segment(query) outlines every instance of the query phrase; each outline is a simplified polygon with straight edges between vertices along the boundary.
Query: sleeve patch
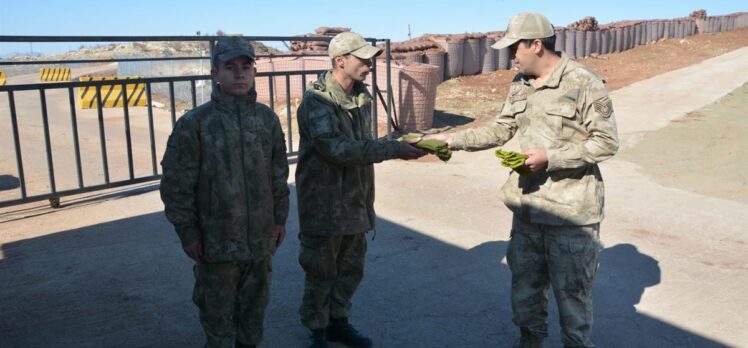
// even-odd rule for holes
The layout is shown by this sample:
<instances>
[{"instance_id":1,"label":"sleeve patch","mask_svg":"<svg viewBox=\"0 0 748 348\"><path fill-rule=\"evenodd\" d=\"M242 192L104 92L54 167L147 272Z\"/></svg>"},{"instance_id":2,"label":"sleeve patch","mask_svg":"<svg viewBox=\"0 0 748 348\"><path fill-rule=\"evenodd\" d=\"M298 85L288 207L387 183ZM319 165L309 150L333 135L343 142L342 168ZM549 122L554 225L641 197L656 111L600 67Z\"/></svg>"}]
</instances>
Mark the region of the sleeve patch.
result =
<instances>
[{"instance_id":1,"label":"sleeve patch","mask_svg":"<svg viewBox=\"0 0 748 348\"><path fill-rule=\"evenodd\" d=\"M613 109L612 100L607 96L596 100L593 103L595 111L605 118L609 118L613 113Z\"/></svg>"}]
</instances>

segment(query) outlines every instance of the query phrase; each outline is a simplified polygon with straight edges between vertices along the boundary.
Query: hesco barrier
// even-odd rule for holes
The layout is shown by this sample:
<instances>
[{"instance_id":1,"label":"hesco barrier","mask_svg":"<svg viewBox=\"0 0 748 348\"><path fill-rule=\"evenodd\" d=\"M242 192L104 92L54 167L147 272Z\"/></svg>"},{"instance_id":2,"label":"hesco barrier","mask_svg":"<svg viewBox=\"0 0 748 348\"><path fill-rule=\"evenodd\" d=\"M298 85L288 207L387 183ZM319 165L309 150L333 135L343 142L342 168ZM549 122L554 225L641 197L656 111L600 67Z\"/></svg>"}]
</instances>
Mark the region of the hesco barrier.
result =
<instances>
[{"instance_id":1,"label":"hesco barrier","mask_svg":"<svg viewBox=\"0 0 748 348\"><path fill-rule=\"evenodd\" d=\"M586 32L585 33L585 46L584 50L585 54L585 57L590 56L593 52L597 52L596 49L597 51L596 39L595 34L599 32L595 31L588 31Z\"/></svg>"},{"instance_id":2,"label":"hesco barrier","mask_svg":"<svg viewBox=\"0 0 748 348\"><path fill-rule=\"evenodd\" d=\"M438 70L437 77L437 82L440 83L444 80L445 68L445 51L440 48L428 49L430 50L425 51L424 58L424 63L432 65L437 66Z\"/></svg>"},{"instance_id":3,"label":"hesco barrier","mask_svg":"<svg viewBox=\"0 0 748 348\"><path fill-rule=\"evenodd\" d=\"M554 46L555 51L564 51L565 47L566 30L563 28L559 29L556 29L555 33L556 35L555 48Z\"/></svg>"},{"instance_id":4,"label":"hesco barrier","mask_svg":"<svg viewBox=\"0 0 748 348\"><path fill-rule=\"evenodd\" d=\"M582 31L575 31L575 57L579 58L583 58L589 55L585 52L586 36L586 32Z\"/></svg>"},{"instance_id":5,"label":"hesco barrier","mask_svg":"<svg viewBox=\"0 0 748 348\"><path fill-rule=\"evenodd\" d=\"M455 77L463 75L464 52L465 50L465 40L459 39L447 39L446 43L447 47L447 54L446 58L447 62L446 77L449 78Z\"/></svg>"},{"instance_id":6,"label":"hesco barrier","mask_svg":"<svg viewBox=\"0 0 748 348\"><path fill-rule=\"evenodd\" d=\"M394 122L401 131L411 130L424 130L432 127L436 93L436 88L439 82L439 68L435 65L402 61L392 61L390 73L392 85L392 94L388 94L383 89L381 96L375 91L374 98L380 98L378 106L380 114L385 112L382 101L386 102L390 99L393 106L393 115ZM385 85L386 68L380 63L377 67L377 85L381 86ZM367 77L367 83L371 84L372 76Z\"/></svg>"},{"instance_id":7,"label":"hesco barrier","mask_svg":"<svg viewBox=\"0 0 748 348\"><path fill-rule=\"evenodd\" d=\"M406 63L400 64L394 64L393 69L397 72L393 75L398 86L393 89L393 93L396 93L395 99L398 110L398 122L401 130L412 130L427 129L432 127L436 93L438 69L430 64Z\"/></svg>"},{"instance_id":8,"label":"hesco barrier","mask_svg":"<svg viewBox=\"0 0 748 348\"><path fill-rule=\"evenodd\" d=\"M395 60L401 60L414 63L423 63L424 61L424 52L420 51L413 51L411 52L396 53L392 55Z\"/></svg>"},{"instance_id":9,"label":"hesco barrier","mask_svg":"<svg viewBox=\"0 0 748 348\"><path fill-rule=\"evenodd\" d=\"M463 60L462 75L474 75L480 73L480 67L481 69L480 60L481 52L480 45L481 41L480 38L467 38L466 41L463 53Z\"/></svg>"},{"instance_id":10,"label":"hesco barrier","mask_svg":"<svg viewBox=\"0 0 748 348\"><path fill-rule=\"evenodd\" d=\"M481 72L486 73L495 71L497 63L496 58L497 50L490 47L496 42L494 37L487 37L481 40L481 59L482 63Z\"/></svg>"},{"instance_id":11,"label":"hesco barrier","mask_svg":"<svg viewBox=\"0 0 748 348\"><path fill-rule=\"evenodd\" d=\"M567 30L566 33L565 47L564 50L568 56L569 58L574 59L577 57L576 52L576 41L577 35L575 30Z\"/></svg>"},{"instance_id":12,"label":"hesco barrier","mask_svg":"<svg viewBox=\"0 0 748 348\"><path fill-rule=\"evenodd\" d=\"M511 69L512 65L511 59L510 56L509 48L503 48L499 50L498 49L497 64L497 69L506 70Z\"/></svg>"},{"instance_id":13,"label":"hesco barrier","mask_svg":"<svg viewBox=\"0 0 748 348\"><path fill-rule=\"evenodd\" d=\"M693 18L682 18L670 20L649 20L625 21L598 26L592 17L587 17L579 22L593 25L580 26L576 23L569 27L557 27L555 50L564 52L573 59L625 51L641 45L649 44L663 39L682 38L701 33L708 33L732 30L748 26L748 13L737 13L729 15L708 17L703 19ZM426 35L416 40L430 40L436 43L446 51L444 62L444 79L459 76L490 72L496 70L511 69L512 65L508 52L496 51L489 48L492 42L498 41L504 34L503 32L490 32L486 34ZM418 59L404 59L408 61L418 62Z\"/></svg>"},{"instance_id":14,"label":"hesco barrier","mask_svg":"<svg viewBox=\"0 0 748 348\"><path fill-rule=\"evenodd\" d=\"M299 99L302 97L306 83L315 80L317 76L315 74L299 75L290 76L287 83L285 76L274 74L276 76L270 76L262 78L257 77L255 83L259 101L264 103L273 104L286 101L287 97ZM280 73L294 71L303 71L326 70L331 68L331 60L326 57L309 57L302 56L298 57L261 58L256 61L257 73Z\"/></svg>"}]
</instances>

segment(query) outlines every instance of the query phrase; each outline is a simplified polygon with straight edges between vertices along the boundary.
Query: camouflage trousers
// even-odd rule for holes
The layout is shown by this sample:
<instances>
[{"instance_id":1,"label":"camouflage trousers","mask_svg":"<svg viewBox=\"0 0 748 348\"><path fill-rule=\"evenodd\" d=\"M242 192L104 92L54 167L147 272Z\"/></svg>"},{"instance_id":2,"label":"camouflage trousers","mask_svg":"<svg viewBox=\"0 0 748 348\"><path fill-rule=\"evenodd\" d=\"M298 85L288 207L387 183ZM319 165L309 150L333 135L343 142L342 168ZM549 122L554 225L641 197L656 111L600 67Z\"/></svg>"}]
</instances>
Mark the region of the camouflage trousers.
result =
<instances>
[{"instance_id":1,"label":"camouflage trousers","mask_svg":"<svg viewBox=\"0 0 748 348\"><path fill-rule=\"evenodd\" d=\"M352 304L351 300L358 286L363 278L365 254L368 247L364 232L351 235L337 236L317 236L298 234L301 243L299 261L306 274L303 300L300 309L301 323L311 330L328 327L330 317L337 318L349 318Z\"/></svg>"},{"instance_id":2,"label":"camouflage trousers","mask_svg":"<svg viewBox=\"0 0 748 348\"><path fill-rule=\"evenodd\" d=\"M593 347L590 340L592 324L592 288L598 267L598 257L602 246L599 240L599 224L580 226L556 226L533 224L524 221L514 216L510 241L507 252L507 259L512 275L511 300L513 312L513 322L524 331L536 336L547 337L547 323L548 290L552 288L559 310L562 341L566 347Z\"/></svg>"},{"instance_id":3,"label":"camouflage trousers","mask_svg":"<svg viewBox=\"0 0 748 348\"><path fill-rule=\"evenodd\" d=\"M262 339L265 310L270 298L270 285L272 273L270 257L261 260L238 262L218 262L214 263L200 262L195 265L194 272L196 281L193 294L193 300L199 309L200 321L206 336L206 342L205 347L229 347L259 344Z\"/></svg>"}]
</instances>

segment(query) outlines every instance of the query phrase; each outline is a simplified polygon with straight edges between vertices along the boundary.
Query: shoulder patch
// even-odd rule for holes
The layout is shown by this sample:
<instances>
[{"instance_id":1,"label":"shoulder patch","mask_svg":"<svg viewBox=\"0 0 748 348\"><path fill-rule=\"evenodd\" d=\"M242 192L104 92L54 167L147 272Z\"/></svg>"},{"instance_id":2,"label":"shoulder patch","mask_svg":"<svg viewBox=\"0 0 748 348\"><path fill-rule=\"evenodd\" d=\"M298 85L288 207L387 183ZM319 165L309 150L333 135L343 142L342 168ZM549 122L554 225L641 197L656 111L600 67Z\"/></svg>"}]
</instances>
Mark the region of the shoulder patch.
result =
<instances>
[{"instance_id":1,"label":"shoulder patch","mask_svg":"<svg viewBox=\"0 0 748 348\"><path fill-rule=\"evenodd\" d=\"M595 111L605 118L609 118L613 113L613 109L612 100L607 96L598 99L593 102L593 104Z\"/></svg>"}]
</instances>

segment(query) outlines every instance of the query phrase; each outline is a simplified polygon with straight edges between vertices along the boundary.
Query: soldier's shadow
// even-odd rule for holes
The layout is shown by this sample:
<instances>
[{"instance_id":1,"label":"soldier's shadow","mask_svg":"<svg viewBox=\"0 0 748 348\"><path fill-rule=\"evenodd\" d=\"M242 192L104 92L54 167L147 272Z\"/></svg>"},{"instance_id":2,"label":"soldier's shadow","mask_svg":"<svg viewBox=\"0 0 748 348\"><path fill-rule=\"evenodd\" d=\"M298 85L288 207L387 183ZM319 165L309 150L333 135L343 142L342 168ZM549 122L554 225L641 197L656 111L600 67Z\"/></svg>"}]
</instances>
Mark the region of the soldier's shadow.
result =
<instances>
[{"instance_id":1,"label":"soldier's shadow","mask_svg":"<svg viewBox=\"0 0 748 348\"><path fill-rule=\"evenodd\" d=\"M367 304L354 310L354 316L382 346L411 347L510 347L518 337L518 330L511 321L511 273L504 260L508 241L500 240L487 242L466 250L423 233L380 218L377 238L370 245L367 257L366 277L354 301ZM601 347L725 347L725 345L637 311L636 306L647 288L655 286L661 282L661 271L656 259L641 252L633 244L620 244L602 250L600 257L600 267L594 290L594 309L593 342ZM546 347L561 347L557 306L551 292L549 304L549 336ZM498 230L497 237L509 237Z\"/></svg>"},{"instance_id":2,"label":"soldier's shadow","mask_svg":"<svg viewBox=\"0 0 748 348\"><path fill-rule=\"evenodd\" d=\"M645 290L660 283L661 279L661 270L656 259L639 251L634 244L619 244L612 247L604 249L600 258L600 268L593 293L594 317L593 342L603 347L724 347L726 346L638 311L636 307L640 302Z\"/></svg>"},{"instance_id":3,"label":"soldier's shadow","mask_svg":"<svg viewBox=\"0 0 748 348\"><path fill-rule=\"evenodd\" d=\"M378 340L378 346L391 347L489 347L505 341L507 336L514 332L509 302L510 274L506 265L502 263L506 250L507 241L495 241L487 242L466 250L423 233L380 218L376 240L370 243L367 257L366 276L355 301L366 302L366 308L357 310L356 318L367 320L366 326Z\"/></svg>"}]
</instances>

